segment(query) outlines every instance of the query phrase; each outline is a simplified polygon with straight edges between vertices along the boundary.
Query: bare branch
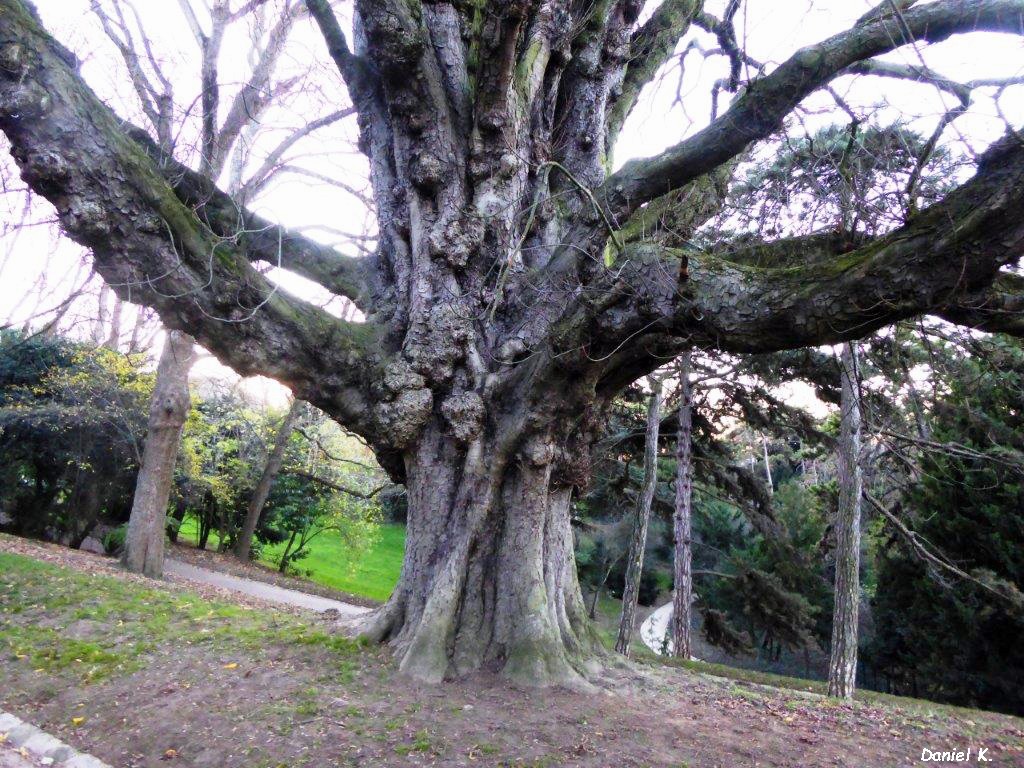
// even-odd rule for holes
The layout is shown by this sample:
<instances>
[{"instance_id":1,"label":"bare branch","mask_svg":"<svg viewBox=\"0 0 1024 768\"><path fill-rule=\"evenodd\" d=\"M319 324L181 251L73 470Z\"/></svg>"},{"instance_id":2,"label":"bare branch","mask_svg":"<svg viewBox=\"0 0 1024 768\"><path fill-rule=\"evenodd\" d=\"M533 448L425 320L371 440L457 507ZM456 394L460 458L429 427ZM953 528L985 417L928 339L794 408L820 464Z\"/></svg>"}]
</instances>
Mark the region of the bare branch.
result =
<instances>
[{"instance_id":1,"label":"bare branch","mask_svg":"<svg viewBox=\"0 0 1024 768\"><path fill-rule=\"evenodd\" d=\"M654 158L631 161L608 179L602 191L612 216L622 218L646 202L660 196L713 169L736 155L752 142L770 136L799 102L856 63L890 51L906 43L905 31L909 31L917 41L938 42L958 33L984 31L1020 34L1024 31L1024 0L984 0L968 3L963 0L940 0L923 6L910 9L898 17L887 16L853 27L818 44L804 48L768 75L753 82L728 111L703 130Z\"/></svg>"},{"instance_id":2,"label":"bare branch","mask_svg":"<svg viewBox=\"0 0 1024 768\"><path fill-rule=\"evenodd\" d=\"M18 0L0 0L5 36L0 55L0 123L28 185L55 205L65 233L93 251L96 268L122 298L155 307L168 327L187 331L241 374L266 374L288 384L301 398L322 404L363 434L374 431L359 387L363 373L358 363L372 352L374 331L371 327L346 323L279 290L254 269L238 246L210 231L194 213L176 197L155 164L123 130L123 123L95 96L69 64L75 59L43 30L36 16ZM328 354L340 354L333 365L339 377L327 392L316 375Z\"/></svg>"}]
</instances>

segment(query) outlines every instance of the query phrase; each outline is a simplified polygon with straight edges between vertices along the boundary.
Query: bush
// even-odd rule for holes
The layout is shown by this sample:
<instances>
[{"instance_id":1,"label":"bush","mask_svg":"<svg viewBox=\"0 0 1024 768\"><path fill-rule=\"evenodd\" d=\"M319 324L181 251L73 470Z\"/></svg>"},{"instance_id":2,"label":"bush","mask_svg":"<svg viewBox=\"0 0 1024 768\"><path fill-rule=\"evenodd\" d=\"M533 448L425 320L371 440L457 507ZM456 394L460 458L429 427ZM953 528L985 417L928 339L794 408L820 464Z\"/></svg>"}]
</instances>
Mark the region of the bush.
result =
<instances>
[{"instance_id":1,"label":"bush","mask_svg":"<svg viewBox=\"0 0 1024 768\"><path fill-rule=\"evenodd\" d=\"M102 542L106 554L113 556L118 556L123 551L127 532L127 525L122 525L111 530L104 535Z\"/></svg>"}]
</instances>

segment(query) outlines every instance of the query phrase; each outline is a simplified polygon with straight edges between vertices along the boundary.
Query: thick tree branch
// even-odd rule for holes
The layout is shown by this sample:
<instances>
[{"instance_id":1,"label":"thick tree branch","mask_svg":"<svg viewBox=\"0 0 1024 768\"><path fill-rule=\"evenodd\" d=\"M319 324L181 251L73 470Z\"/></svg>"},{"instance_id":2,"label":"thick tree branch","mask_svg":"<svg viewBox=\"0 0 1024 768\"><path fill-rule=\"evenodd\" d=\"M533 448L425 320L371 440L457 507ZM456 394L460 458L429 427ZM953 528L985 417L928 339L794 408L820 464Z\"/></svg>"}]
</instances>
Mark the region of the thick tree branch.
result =
<instances>
[{"instance_id":1,"label":"thick tree branch","mask_svg":"<svg viewBox=\"0 0 1024 768\"><path fill-rule=\"evenodd\" d=\"M965 296L935 312L940 317L951 322L987 332L1008 334L1013 336L1024 337L1024 276L1003 271L989 289L976 297Z\"/></svg>"},{"instance_id":2,"label":"thick tree branch","mask_svg":"<svg viewBox=\"0 0 1024 768\"><path fill-rule=\"evenodd\" d=\"M697 0L665 0L646 23L633 33L630 42L630 59L625 69L618 94L610 106L607 119L607 144L612 147L622 126L634 107L642 89L672 56L678 42L689 28L694 14L698 12L702 3Z\"/></svg>"},{"instance_id":3,"label":"thick tree branch","mask_svg":"<svg viewBox=\"0 0 1024 768\"><path fill-rule=\"evenodd\" d=\"M1024 142L1015 133L996 143L982 157L975 177L892 233L830 259L790 260L776 252L767 257L768 266L752 266L748 247L738 262L726 256L665 248L655 244L627 245L626 252L588 293L596 298L573 305L554 328L553 342L560 355L575 348L606 367L606 378L631 380L657 362L651 355L672 353L664 344L666 334L694 343L735 352L768 352L857 339L900 319L950 310L983 295L1005 265L1015 263L1024 253L1024 221L1018 213L1024 208ZM810 253L828 254L826 235L799 239ZM992 316L1011 323L1012 292L1002 299L1008 312Z\"/></svg>"},{"instance_id":4,"label":"thick tree branch","mask_svg":"<svg viewBox=\"0 0 1024 768\"><path fill-rule=\"evenodd\" d=\"M235 243L210 231L194 213L179 200L150 157L123 130L122 122L91 92L74 69L74 57L47 34L32 11L19 0L0 0L0 128L12 144L12 153L31 189L54 204L65 234L93 250L97 270L121 297L154 307L168 327L185 330L241 374L265 374L288 384L299 396L317 403L365 434L371 432L362 391L364 365L375 345L373 328L346 323L277 289L251 266Z\"/></svg>"},{"instance_id":5,"label":"thick tree branch","mask_svg":"<svg viewBox=\"0 0 1024 768\"><path fill-rule=\"evenodd\" d=\"M994 281L1001 266L1016 262L1024 252L1024 222L1017 213L1024 207L1024 145L1015 134L997 143L983 157L976 176L942 201L910 219L904 227L826 263L756 268L709 257L689 255L691 302L684 299L676 304L677 331L706 333L734 351L764 351L839 342L860 337L902 318L935 311L983 290Z\"/></svg>"},{"instance_id":6,"label":"thick tree branch","mask_svg":"<svg viewBox=\"0 0 1024 768\"><path fill-rule=\"evenodd\" d=\"M342 76L354 102L364 111L361 105L362 100L372 96L376 91L377 87L375 74L365 60L351 52L346 39L328 0L306 0L306 6L319 28L327 46L328 52Z\"/></svg>"},{"instance_id":7,"label":"thick tree branch","mask_svg":"<svg viewBox=\"0 0 1024 768\"><path fill-rule=\"evenodd\" d=\"M242 251L251 262L261 261L281 267L314 281L333 293L348 298L363 310L370 308L367 279L369 265L366 259L349 257L289 229L272 223L240 205L208 178L182 164L159 149L143 130L133 129L129 133L150 156L182 202L188 205L217 236L228 240Z\"/></svg>"},{"instance_id":8,"label":"thick tree branch","mask_svg":"<svg viewBox=\"0 0 1024 768\"><path fill-rule=\"evenodd\" d=\"M856 63L890 51L908 42L907 31L916 41L939 42L955 34L978 31L1024 34L1024 0L939 0L932 3L909 9L898 15L865 21L816 45L802 49L768 75L751 83L725 114L694 136L681 142L657 157L632 161L608 179L602 191L610 212L617 217L626 216L644 203L662 195L713 169L735 156L752 142L767 137L780 128L783 120L800 101Z\"/></svg>"}]
</instances>

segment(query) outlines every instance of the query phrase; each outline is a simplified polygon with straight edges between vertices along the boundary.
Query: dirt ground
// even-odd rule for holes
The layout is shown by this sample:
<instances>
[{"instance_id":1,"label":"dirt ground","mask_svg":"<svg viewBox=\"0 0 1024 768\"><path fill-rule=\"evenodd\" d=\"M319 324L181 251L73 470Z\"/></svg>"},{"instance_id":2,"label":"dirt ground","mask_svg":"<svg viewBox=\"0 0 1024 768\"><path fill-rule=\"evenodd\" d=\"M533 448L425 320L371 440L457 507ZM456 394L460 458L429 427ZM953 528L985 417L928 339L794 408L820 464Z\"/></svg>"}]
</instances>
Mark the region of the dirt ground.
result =
<instances>
[{"instance_id":1,"label":"dirt ground","mask_svg":"<svg viewBox=\"0 0 1024 768\"><path fill-rule=\"evenodd\" d=\"M922 749L989 748L990 766L1024 766L1024 722L1011 717L911 703L906 706L843 704L796 692L732 682L669 667L628 666L610 670L598 694L521 689L484 675L434 686L418 685L396 674L386 649L360 648L341 656L327 645L283 640L268 632L258 643L236 641L225 624L217 642L203 642L186 633L149 638L138 667L85 683L72 663L62 672L42 672L0 644L0 706L113 765L128 768L175 765L203 768L293 768L300 766L529 766L738 768L742 766L849 766L853 768L921 765ZM34 622L99 643L120 628L88 619L81 606L49 606L25 585L13 593L2 588L20 582L0 572L0 631ZM74 569L79 589L83 571L100 591L111 576L151 590L152 581L125 575L106 559L0 536L0 552L14 551ZM303 622L310 634L325 628L324 619L293 613L286 620ZM166 584L163 589L189 596L194 592L182 585ZM276 612L250 602L251 613L275 617ZM202 595L208 599L235 599L213 590Z\"/></svg>"}]
</instances>

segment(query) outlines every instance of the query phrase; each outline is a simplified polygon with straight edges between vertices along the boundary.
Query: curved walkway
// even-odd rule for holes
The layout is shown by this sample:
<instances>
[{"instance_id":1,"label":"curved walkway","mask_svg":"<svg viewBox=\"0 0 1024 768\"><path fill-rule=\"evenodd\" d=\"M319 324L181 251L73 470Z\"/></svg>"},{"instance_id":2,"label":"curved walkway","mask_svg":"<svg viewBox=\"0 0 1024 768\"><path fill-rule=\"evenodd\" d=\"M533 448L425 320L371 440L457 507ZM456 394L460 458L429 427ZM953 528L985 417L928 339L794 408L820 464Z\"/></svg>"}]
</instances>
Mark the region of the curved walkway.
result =
<instances>
[{"instance_id":1,"label":"curved walkway","mask_svg":"<svg viewBox=\"0 0 1024 768\"><path fill-rule=\"evenodd\" d=\"M646 646L657 654L661 655L664 647L666 635L673 611L673 603L669 602L653 611L640 626L640 636L642 641ZM671 638L667 639L667 649L670 654L673 646Z\"/></svg>"},{"instance_id":2,"label":"curved walkway","mask_svg":"<svg viewBox=\"0 0 1024 768\"><path fill-rule=\"evenodd\" d=\"M58 766L62 768L110 768L107 764L90 755L79 752L56 738L6 712L0 711L0 768L36 768L36 766Z\"/></svg>"},{"instance_id":3,"label":"curved walkway","mask_svg":"<svg viewBox=\"0 0 1024 768\"><path fill-rule=\"evenodd\" d=\"M259 581L239 577L199 567L179 560L167 559L164 568L165 574L172 575L191 581L240 593L274 603L321 612L334 610L342 617L359 615L372 610L368 608L285 588Z\"/></svg>"}]
</instances>

